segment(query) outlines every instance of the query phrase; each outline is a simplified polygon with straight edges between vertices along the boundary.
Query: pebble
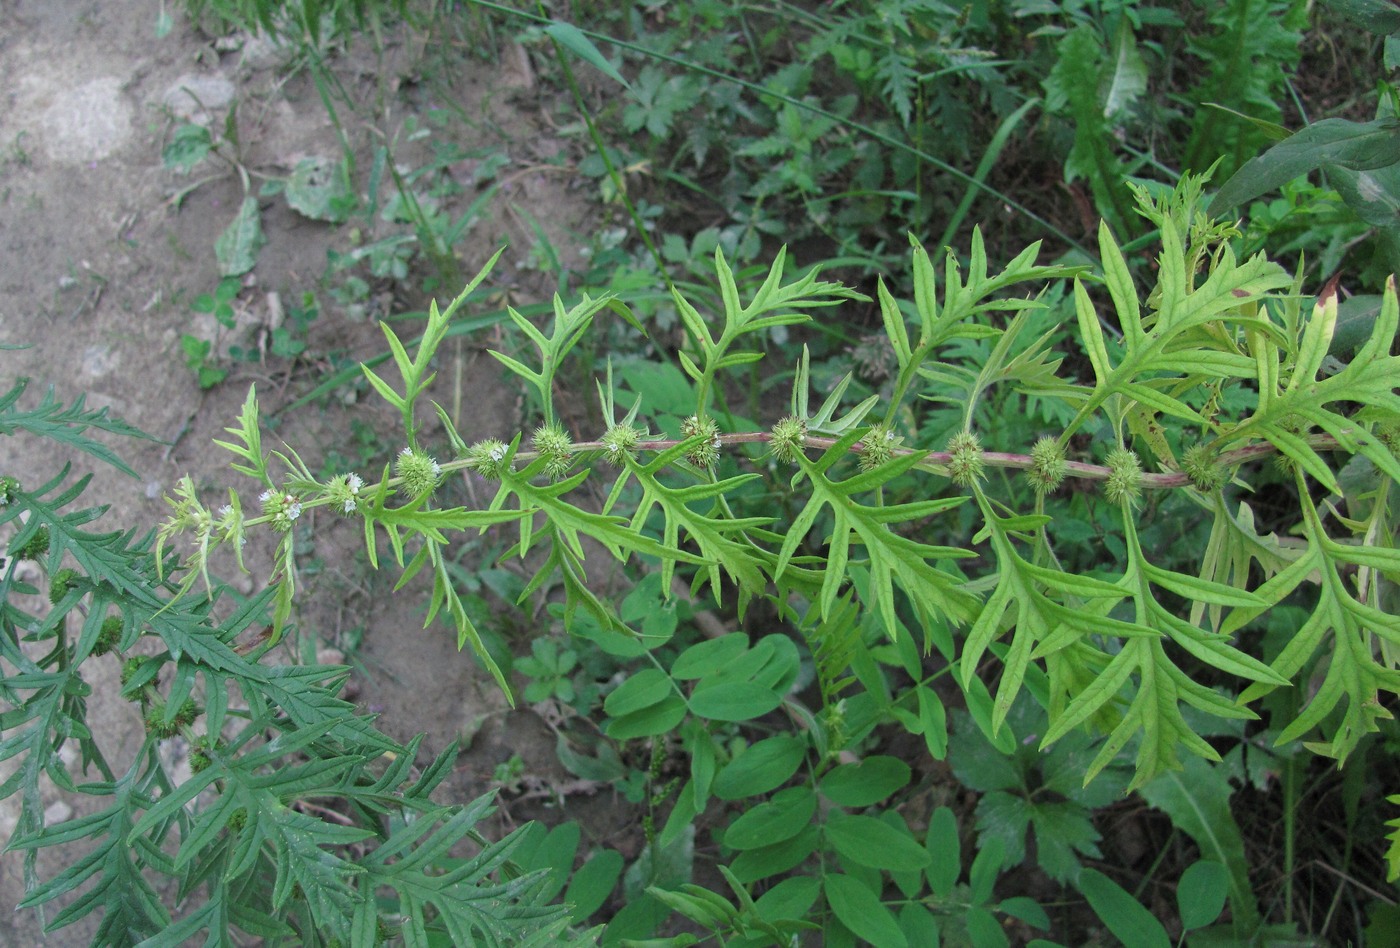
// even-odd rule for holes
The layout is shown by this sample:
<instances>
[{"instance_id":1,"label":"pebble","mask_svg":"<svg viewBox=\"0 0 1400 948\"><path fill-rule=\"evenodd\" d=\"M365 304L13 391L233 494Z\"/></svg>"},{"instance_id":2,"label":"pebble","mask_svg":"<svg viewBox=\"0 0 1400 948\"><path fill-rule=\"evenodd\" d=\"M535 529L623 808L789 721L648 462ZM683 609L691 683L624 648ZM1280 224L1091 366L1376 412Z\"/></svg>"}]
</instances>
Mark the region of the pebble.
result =
<instances>
[{"instance_id":1,"label":"pebble","mask_svg":"<svg viewBox=\"0 0 1400 948\"><path fill-rule=\"evenodd\" d=\"M224 76L204 74L189 74L179 77L167 90L161 99L176 117L208 125L213 121L213 113L228 106L234 99L236 91L234 84Z\"/></svg>"}]
</instances>

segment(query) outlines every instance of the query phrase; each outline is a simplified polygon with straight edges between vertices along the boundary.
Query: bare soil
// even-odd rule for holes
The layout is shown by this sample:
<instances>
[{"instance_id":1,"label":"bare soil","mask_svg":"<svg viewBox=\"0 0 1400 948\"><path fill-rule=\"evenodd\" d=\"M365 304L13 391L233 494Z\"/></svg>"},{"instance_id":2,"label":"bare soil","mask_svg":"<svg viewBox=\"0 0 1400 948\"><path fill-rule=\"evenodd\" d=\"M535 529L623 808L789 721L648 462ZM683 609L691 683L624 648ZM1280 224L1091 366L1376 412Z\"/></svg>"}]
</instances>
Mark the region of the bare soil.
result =
<instances>
[{"instance_id":1,"label":"bare soil","mask_svg":"<svg viewBox=\"0 0 1400 948\"><path fill-rule=\"evenodd\" d=\"M156 439L113 443L139 480L23 436L0 440L0 472L37 485L70 462L94 476L84 500L110 506L103 525L152 529L167 512L162 496L186 473L214 499L231 487L250 489L211 442L234 419L251 383L269 415L313 388L330 369L329 352L365 359L383 348L375 317L423 307L400 283L372 283L369 299L341 307L332 297L327 251L349 252L366 222L332 226L301 217L275 196L261 201L266 243L237 300L238 327L230 332L190 309L190 302L220 281L213 245L244 197L240 176L208 159L186 176L164 168L161 151L180 122L195 120L219 132L235 108L242 164L256 175L285 176L303 156L340 157L341 142L306 69L289 68L287 55L245 36L217 43L176 13L173 33L156 39L158 5L140 0L0 0L0 271L0 343L29 347L0 353L0 387L31 377L31 400L48 384L65 403L83 395ZM430 755L457 738L470 743L448 792L466 801L489 789L493 766L518 752L532 775L560 774L549 728L531 712L514 712L441 623L425 630L415 589L391 596L392 577L368 574L355 530L312 522L305 540L309 584L287 653L336 658L335 648L357 667L351 685L361 706L381 713L381 727L399 739L425 730ZM450 83L426 86L421 48L405 35L334 52L328 60L341 84L364 108L339 116L364 168L372 146L448 95L468 145L496 145L510 158L501 199L455 249L464 272L471 274L502 242L512 245L492 279L510 300L544 300L550 287L522 263L533 238L521 208L543 224L556 248L574 247L594 212L569 174L539 173L540 161L563 150L521 51L514 47L453 61ZM521 424L520 407L481 345L469 341L443 369L443 403L463 406L458 425L469 438L510 435ZM330 450L355 458L351 421L390 433L395 419L350 387L281 419L275 434L293 444L314 470ZM185 363L182 334L215 340L217 351L266 348L269 332L306 291L322 304L301 358L231 362L229 378L204 392ZM139 747L139 716L114 695L116 665L98 680L93 725L105 747ZM45 944L36 913L26 909L0 921L0 945ZM505 802L502 821L537 817L558 795L536 786ZM24 896L19 854L0 854L0 904L13 906ZM262 583L269 560L254 548L248 575L233 579L247 593ZM45 799L55 821L80 813L83 803L54 793ZM51 937L50 944L86 944L92 926L76 925ZM585 825L602 837L614 832L603 800ZM0 838L8 839L16 817L12 800L0 802ZM460 195L458 213L477 195ZM181 201L174 197L205 176Z\"/></svg>"}]
</instances>

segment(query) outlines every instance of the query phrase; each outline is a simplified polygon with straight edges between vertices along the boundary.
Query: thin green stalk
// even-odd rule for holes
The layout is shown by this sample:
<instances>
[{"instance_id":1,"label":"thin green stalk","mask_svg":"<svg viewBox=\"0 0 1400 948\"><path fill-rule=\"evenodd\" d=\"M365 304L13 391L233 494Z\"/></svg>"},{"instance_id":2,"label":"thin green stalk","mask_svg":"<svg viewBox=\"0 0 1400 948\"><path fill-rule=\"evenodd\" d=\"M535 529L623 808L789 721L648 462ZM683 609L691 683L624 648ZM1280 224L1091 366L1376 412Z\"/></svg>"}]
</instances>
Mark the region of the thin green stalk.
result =
<instances>
[{"instance_id":1,"label":"thin green stalk","mask_svg":"<svg viewBox=\"0 0 1400 948\"><path fill-rule=\"evenodd\" d=\"M674 288L663 258L653 241L648 230L627 191L625 183L610 157L608 149L584 100L576 79L559 42L550 37L556 60L561 68L579 113L583 118L591 139L603 163L616 193L623 203L638 235L642 240L669 291Z\"/></svg>"},{"instance_id":2,"label":"thin green stalk","mask_svg":"<svg viewBox=\"0 0 1400 948\"><path fill-rule=\"evenodd\" d=\"M1284 857L1283 875L1284 887L1284 921L1288 926L1293 923L1294 894L1293 889L1296 866L1296 855L1295 851L1297 831L1296 814L1299 775L1296 757L1291 756L1284 759L1283 789ZM1288 710L1285 719L1294 720L1298 713L1296 690L1290 690L1287 695Z\"/></svg>"}]
</instances>

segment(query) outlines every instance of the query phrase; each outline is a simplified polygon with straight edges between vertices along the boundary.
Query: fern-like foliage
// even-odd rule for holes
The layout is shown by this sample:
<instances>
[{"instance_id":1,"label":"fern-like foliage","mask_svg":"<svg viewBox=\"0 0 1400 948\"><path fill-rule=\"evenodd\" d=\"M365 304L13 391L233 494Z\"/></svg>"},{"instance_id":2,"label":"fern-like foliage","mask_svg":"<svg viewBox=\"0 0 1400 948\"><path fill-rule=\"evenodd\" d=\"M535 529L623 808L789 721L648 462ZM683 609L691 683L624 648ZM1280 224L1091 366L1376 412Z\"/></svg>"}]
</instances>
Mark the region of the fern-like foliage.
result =
<instances>
[{"instance_id":1,"label":"fern-like foliage","mask_svg":"<svg viewBox=\"0 0 1400 948\"><path fill-rule=\"evenodd\" d=\"M436 577L431 609L454 614L460 637L490 664L456 602L443 554L455 531L495 525L515 533L512 557L543 550L525 595L562 583L566 625L583 610L605 628L627 628L588 580L584 541L590 537L617 560L658 562L663 590L682 572L724 604L733 589L740 612L759 595L809 630L828 701L850 685L837 660L865 654L843 630L880 628L897 643L910 627L956 667L973 717L999 747L1010 743L1005 716L1021 692L1033 687L1049 713L1046 743L1084 726L1104 735L1086 771L1090 778L1127 749L1135 755L1134 788L1181 764L1183 753L1215 758L1191 715L1251 719L1250 703L1267 691L1321 674L1321 688L1283 737L1317 736L1316 749L1343 758L1387 713L1380 697L1396 690L1397 629L1380 604L1398 568L1390 524L1390 485L1400 478L1400 366L1390 352L1399 319L1392 290L1370 340L1348 364L1329 356L1336 300L1304 306L1295 279L1262 255L1237 260L1228 243L1232 230L1201 213L1203 179L1188 177L1169 198L1136 191L1138 209L1162 234L1155 287L1140 290L1108 225L1098 233L1103 272L1037 263L1033 245L996 271L977 233L965 266L949 251L941 275L924 247L912 242L912 302L878 286L878 308L896 368L884 393L845 407L846 378L812 411L810 356L798 360L788 416L768 431L729 430L723 379L763 359L762 336L857 295L810 272L792 276L785 255L745 289L719 254L715 256L722 312L706 315L675 292L686 340L676 358L693 385L694 409L677 440L649 435L633 410L619 420L610 374L598 383L607 430L594 440L574 442L550 403L565 359L607 298L553 307L552 326L525 332L538 351L535 363L500 359L539 395L545 423L530 441L466 443L439 409L451 457L433 472L471 470L499 484L486 509L440 508L400 470L353 498L339 480L317 484L283 453L272 454L305 504L332 504L364 520L369 556L383 536L406 577L431 564ZM1086 558L1060 540L1073 529L1056 492L1068 477L1105 496L1111 558L1072 574L1062 563ZM1153 526L1144 491L1174 490L1214 520L1201 557L1157 549L1142 539ZM1240 493L1269 456L1293 470L1298 516L1262 535ZM431 320L418 350L393 347L405 389L375 385L402 412L409 445L424 440L413 410L452 305ZM1017 450L985 451L978 437L992 413L1032 396L1062 427ZM750 505L760 474L734 468L729 450L766 443L775 463L791 464L789 519ZM1272 608L1313 594L1312 617L1280 655L1259 654L1248 630ZM928 406L953 406L959 431L943 450L915 449ZM1054 332L1027 330L1058 299L1080 345L1056 352ZM618 469L600 510L579 499L598 459ZM245 417L239 456L256 476L255 440ZM935 748L937 726L902 710ZM991 480L990 471L1027 472L1025 481ZM922 678L916 651L899 661ZM1278 539L1293 528L1304 545ZM1314 487L1334 497L1318 507Z\"/></svg>"},{"instance_id":2,"label":"fern-like foliage","mask_svg":"<svg viewBox=\"0 0 1400 948\"><path fill-rule=\"evenodd\" d=\"M1194 120L1187 145L1183 167L1200 172L1222 152L1231 156L1231 172L1270 141L1268 136L1257 123L1277 123L1281 117L1278 102L1283 100L1287 77L1291 74L1301 55L1303 33L1308 24L1308 5L1297 0L1232 0L1207 7L1209 32L1194 38L1188 46L1202 64L1197 85L1187 94L1192 102L1209 103Z\"/></svg>"},{"instance_id":3,"label":"fern-like foliage","mask_svg":"<svg viewBox=\"0 0 1400 948\"><path fill-rule=\"evenodd\" d=\"M177 946L192 942L232 946L254 936L271 945L373 944L399 929L409 943L548 944L573 940L565 907L552 904L539 875L520 872L509 859L520 834L489 842L476 827L492 810L486 796L465 806L438 804L432 794L452 771L455 746L419 768L421 737L401 746L337 694L348 669L328 666L279 666L266 661L269 635L260 633L281 594L277 587L243 600L214 582L206 596L158 561L154 534L91 532L102 510L77 506L88 480L64 471L30 490L14 477L0 478L0 524L11 532L0 588L0 759L14 762L0 797L18 796L19 821L7 848L23 855L27 893L21 907L51 910L46 927L52 932L96 913L95 945ZM128 471L109 449L84 437L85 427L126 434L126 426L80 405L58 406L49 394L35 410L15 407L22 385L0 400L0 431L31 431L75 446ZM122 695L139 707L146 730L136 751L116 753L88 723L89 677L100 662L121 663ZM197 531L197 578L227 529L244 528L241 512L210 515L188 483L176 503L176 521ZM270 476L256 437L257 401L250 396L240 434L244 472L263 482ZM60 823L45 824L44 779L89 801L84 813ZM161 743L179 736L191 744L191 776L178 784ZM61 873L40 879L38 855L51 848L73 856ZM24 561L36 563L47 590L19 579ZM457 527L494 518L473 511ZM465 845L476 853L447 869ZM414 529L431 530L432 519L420 516Z\"/></svg>"}]
</instances>

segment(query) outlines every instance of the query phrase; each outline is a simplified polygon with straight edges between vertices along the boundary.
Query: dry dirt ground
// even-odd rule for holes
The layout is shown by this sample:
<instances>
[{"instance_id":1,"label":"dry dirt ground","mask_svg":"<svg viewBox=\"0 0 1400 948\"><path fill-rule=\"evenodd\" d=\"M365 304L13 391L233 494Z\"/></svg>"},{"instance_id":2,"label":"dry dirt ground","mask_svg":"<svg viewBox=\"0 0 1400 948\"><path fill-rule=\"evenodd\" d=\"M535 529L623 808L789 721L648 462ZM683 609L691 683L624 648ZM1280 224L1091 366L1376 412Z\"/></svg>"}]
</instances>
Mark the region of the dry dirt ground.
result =
<instances>
[{"instance_id":1,"label":"dry dirt ground","mask_svg":"<svg viewBox=\"0 0 1400 948\"><path fill-rule=\"evenodd\" d=\"M77 457L77 468L95 473L85 501L111 505L103 526L151 528L167 511L161 496L185 473L215 497L240 480L211 441L234 418L251 382L268 410L287 404L324 378L328 351L365 359L383 346L373 312L421 307L425 300L401 297L403 284L374 287L367 315L337 307L327 291L327 251L349 249L352 230L302 218L276 197L261 201L267 242L238 299L239 330L218 336L219 346L256 347L277 317L277 303L317 292L323 311L309 331L306 357L232 363L229 379L203 392L184 362L181 334L215 338L218 327L189 304L219 282L213 244L243 197L239 176L207 161L185 177L163 167L162 150L180 121L205 122L218 131L235 105L243 163L257 175L284 176L302 156L340 154L337 134L305 70L290 70L279 52L245 37L218 44L184 20L173 2L174 30L157 39L158 2L144 0L0 0L0 305L0 343L30 346L0 353L0 388L23 376L33 379L29 403L50 383L66 403L81 394L158 439L115 444L138 481ZM381 727L400 739L426 729L429 754L462 735L474 738L450 791L467 800L486 790L494 765L518 752L532 774L556 770L549 730L530 712L511 712L444 626L422 629L418 597L389 595L390 578L370 576L352 552L358 534L321 531L307 555L319 564L298 619L305 649L341 645L350 629L364 632L354 683L361 706L382 712ZM455 249L469 274L503 241L513 245L492 280L514 299L546 299L538 274L521 266L531 233L513 208L531 208L560 247L576 246L591 207L569 175L527 173L563 146L551 137L548 109L514 49L487 61L464 57L455 65L449 93L460 114L479 117L458 131L498 147L520 169L505 197ZM362 147L396 131L422 104L420 43L391 35L379 52L356 48L331 58L337 77L366 109L341 119L351 140ZM387 433L394 419L348 392L285 418L276 434L294 443L313 469L330 449L354 458L352 418ZM519 406L481 346L469 344L456 353L461 389L445 396L470 409L458 425L471 438L508 435L520 425ZM16 436L0 440L0 471L37 485L67 459L51 445ZM103 698L100 680L93 725L106 746L135 748L140 722L129 705ZM33 911L0 916L0 946L44 943ZM0 855L0 903L13 907L23 894L19 855ZM81 812L82 802L53 795L45 801L54 820ZM51 944L86 944L89 927L79 925L51 937ZM7 840L16 816L9 802L0 803L0 837ZM245 591L259 583L268 561L255 556ZM171 197L205 175L215 175L176 204ZM517 800L511 816L538 815L539 807ZM601 815L587 827L599 836L612 831Z\"/></svg>"}]
</instances>

